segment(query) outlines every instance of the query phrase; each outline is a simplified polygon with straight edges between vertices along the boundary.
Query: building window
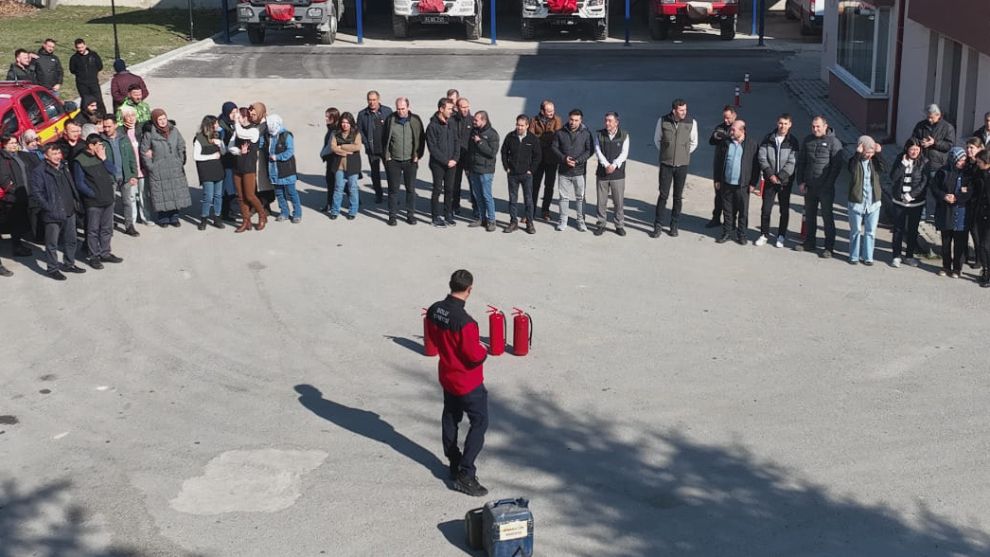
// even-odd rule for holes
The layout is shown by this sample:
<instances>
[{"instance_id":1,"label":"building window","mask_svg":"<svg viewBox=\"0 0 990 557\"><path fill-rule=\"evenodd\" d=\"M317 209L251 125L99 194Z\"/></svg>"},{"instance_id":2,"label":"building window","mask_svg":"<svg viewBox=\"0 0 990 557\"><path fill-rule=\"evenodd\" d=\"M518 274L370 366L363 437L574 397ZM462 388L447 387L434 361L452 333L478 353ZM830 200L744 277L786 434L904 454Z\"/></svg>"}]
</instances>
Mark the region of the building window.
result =
<instances>
[{"instance_id":1,"label":"building window","mask_svg":"<svg viewBox=\"0 0 990 557\"><path fill-rule=\"evenodd\" d=\"M879 8L870 2L854 0L844 0L839 3L838 23L837 64L876 95L887 93L888 72L889 36L891 21L891 10L887 8Z\"/></svg>"}]
</instances>

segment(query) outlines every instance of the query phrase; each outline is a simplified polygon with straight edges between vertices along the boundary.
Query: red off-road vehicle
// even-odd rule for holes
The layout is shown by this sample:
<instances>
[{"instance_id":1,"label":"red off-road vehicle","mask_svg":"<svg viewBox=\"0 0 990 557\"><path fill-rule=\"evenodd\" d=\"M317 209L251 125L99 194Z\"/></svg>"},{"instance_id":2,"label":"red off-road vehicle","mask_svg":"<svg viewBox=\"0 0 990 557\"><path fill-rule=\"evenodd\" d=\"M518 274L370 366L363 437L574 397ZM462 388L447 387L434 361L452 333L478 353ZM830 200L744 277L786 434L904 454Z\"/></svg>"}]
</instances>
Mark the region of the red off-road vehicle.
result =
<instances>
[{"instance_id":1,"label":"red off-road vehicle","mask_svg":"<svg viewBox=\"0 0 990 557\"><path fill-rule=\"evenodd\" d=\"M719 28L721 39L730 40L735 37L736 20L738 12L738 0L706 1L658 0L649 0L649 26L651 37L656 40L664 40L673 35L679 35L686 27L701 24L709 24L714 28Z\"/></svg>"}]
</instances>

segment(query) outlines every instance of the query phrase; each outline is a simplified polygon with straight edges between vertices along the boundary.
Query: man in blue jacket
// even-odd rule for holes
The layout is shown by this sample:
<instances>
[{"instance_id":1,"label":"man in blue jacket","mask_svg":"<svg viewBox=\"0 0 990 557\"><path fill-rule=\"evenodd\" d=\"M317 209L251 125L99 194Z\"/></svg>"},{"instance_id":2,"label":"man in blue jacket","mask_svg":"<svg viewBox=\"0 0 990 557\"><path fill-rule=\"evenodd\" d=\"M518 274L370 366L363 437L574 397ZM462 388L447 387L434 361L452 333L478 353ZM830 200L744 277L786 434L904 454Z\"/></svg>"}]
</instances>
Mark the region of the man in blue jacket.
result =
<instances>
[{"instance_id":1,"label":"man in blue jacket","mask_svg":"<svg viewBox=\"0 0 990 557\"><path fill-rule=\"evenodd\" d=\"M59 146L54 143L48 143L44 148L44 162L40 164L32 171L31 182L31 196L35 204L39 209L39 219L44 225L48 276L59 281L63 281L67 278L61 271L73 273L82 273L86 271L75 264L76 238L76 212L77 194L69 170L63 163L63 155ZM64 263L60 266L58 262L58 247L60 242L64 247Z\"/></svg>"}]
</instances>

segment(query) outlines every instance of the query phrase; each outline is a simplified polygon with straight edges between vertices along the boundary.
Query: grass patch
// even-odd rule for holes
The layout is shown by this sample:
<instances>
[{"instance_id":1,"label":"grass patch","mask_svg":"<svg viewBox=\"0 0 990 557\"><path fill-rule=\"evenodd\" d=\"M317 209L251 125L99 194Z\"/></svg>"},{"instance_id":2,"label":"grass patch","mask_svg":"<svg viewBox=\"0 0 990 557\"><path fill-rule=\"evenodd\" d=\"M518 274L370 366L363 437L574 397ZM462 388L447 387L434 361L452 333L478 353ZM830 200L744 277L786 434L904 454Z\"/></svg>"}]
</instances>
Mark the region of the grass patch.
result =
<instances>
[{"instance_id":1,"label":"grass patch","mask_svg":"<svg viewBox=\"0 0 990 557\"><path fill-rule=\"evenodd\" d=\"M13 51L19 47L35 52L46 37L53 37L58 43L56 51L66 73L62 88L62 97L68 100L77 96L74 77L68 71L69 58L74 52L73 42L77 38L84 38L91 49L99 53L104 62L104 70L101 74L101 82L109 81L113 74L114 46L112 19L109 6L61 6L53 10L43 9L24 16L0 18L0 47L3 75L13 60ZM188 44L189 15L187 10L148 10L117 7L117 31L121 56L130 66ZM193 11L194 40L207 39L222 29L221 10Z\"/></svg>"}]
</instances>

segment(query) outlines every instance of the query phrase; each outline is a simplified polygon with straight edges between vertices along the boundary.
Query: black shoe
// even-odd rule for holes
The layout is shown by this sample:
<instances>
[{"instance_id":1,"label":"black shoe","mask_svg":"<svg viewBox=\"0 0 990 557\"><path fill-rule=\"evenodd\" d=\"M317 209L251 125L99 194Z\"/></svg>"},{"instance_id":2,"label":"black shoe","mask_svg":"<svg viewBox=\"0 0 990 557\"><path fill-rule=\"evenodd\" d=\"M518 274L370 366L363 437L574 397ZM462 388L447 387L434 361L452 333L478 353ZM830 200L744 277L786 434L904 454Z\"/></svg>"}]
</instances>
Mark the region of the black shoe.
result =
<instances>
[{"instance_id":1,"label":"black shoe","mask_svg":"<svg viewBox=\"0 0 990 557\"><path fill-rule=\"evenodd\" d=\"M831 258L833 254L831 250L827 249L823 249L819 254L819 257L823 259L827 259Z\"/></svg>"},{"instance_id":2,"label":"black shoe","mask_svg":"<svg viewBox=\"0 0 990 557\"><path fill-rule=\"evenodd\" d=\"M705 224L705 228L716 228L721 226L721 221L718 219L713 218Z\"/></svg>"},{"instance_id":3,"label":"black shoe","mask_svg":"<svg viewBox=\"0 0 990 557\"><path fill-rule=\"evenodd\" d=\"M224 229L225 227L223 221L220 217L216 216L214 216L212 220L212 225L216 228L220 229Z\"/></svg>"},{"instance_id":4,"label":"black shoe","mask_svg":"<svg viewBox=\"0 0 990 557\"><path fill-rule=\"evenodd\" d=\"M418 221L414 218L416 217L407 217L406 222L410 225L415 225L417 222Z\"/></svg>"},{"instance_id":5,"label":"black shoe","mask_svg":"<svg viewBox=\"0 0 990 557\"><path fill-rule=\"evenodd\" d=\"M83 268L82 268L75 264L70 265L61 265L61 271L71 273L78 274L82 274L87 271Z\"/></svg>"},{"instance_id":6,"label":"black shoe","mask_svg":"<svg viewBox=\"0 0 990 557\"><path fill-rule=\"evenodd\" d=\"M531 221L529 222L528 222L525 230L526 230L527 234L535 234L536 230L534 225Z\"/></svg>"},{"instance_id":7,"label":"black shoe","mask_svg":"<svg viewBox=\"0 0 990 557\"><path fill-rule=\"evenodd\" d=\"M345 213L345 218L348 220L354 220L356 216L354 213L347 213L346 215ZM295 220L292 222L296 222Z\"/></svg>"},{"instance_id":8,"label":"black shoe","mask_svg":"<svg viewBox=\"0 0 990 557\"><path fill-rule=\"evenodd\" d=\"M47 276L57 281L64 281L68 278L58 270L56 270L47 272Z\"/></svg>"},{"instance_id":9,"label":"black shoe","mask_svg":"<svg viewBox=\"0 0 990 557\"><path fill-rule=\"evenodd\" d=\"M806 251L810 252L814 252L816 248L812 245L799 243L793 247L794 251L802 252Z\"/></svg>"},{"instance_id":10,"label":"black shoe","mask_svg":"<svg viewBox=\"0 0 990 557\"><path fill-rule=\"evenodd\" d=\"M483 222L480 220L476 220L469 223L468 227L471 228L483 227Z\"/></svg>"},{"instance_id":11,"label":"black shoe","mask_svg":"<svg viewBox=\"0 0 990 557\"><path fill-rule=\"evenodd\" d=\"M454 482L454 488L459 491L474 497L480 497L488 494L488 490L478 482L477 477L468 477L466 473L461 472L457 476L456 480Z\"/></svg>"},{"instance_id":12,"label":"black shoe","mask_svg":"<svg viewBox=\"0 0 990 557\"><path fill-rule=\"evenodd\" d=\"M737 236L736 240L735 240L737 244L745 246L747 243L745 236L741 236Z\"/></svg>"},{"instance_id":13,"label":"black shoe","mask_svg":"<svg viewBox=\"0 0 990 557\"><path fill-rule=\"evenodd\" d=\"M503 233L511 233L519 229L518 224L516 221L511 221L507 227L503 230Z\"/></svg>"},{"instance_id":14,"label":"black shoe","mask_svg":"<svg viewBox=\"0 0 990 557\"><path fill-rule=\"evenodd\" d=\"M204 217L197 225L197 229L200 231L205 231L207 227L207 221Z\"/></svg>"},{"instance_id":15,"label":"black shoe","mask_svg":"<svg viewBox=\"0 0 990 557\"><path fill-rule=\"evenodd\" d=\"M124 231L124 235L125 234L132 237L136 237L140 236L140 234L135 228L133 225L129 225Z\"/></svg>"},{"instance_id":16,"label":"black shoe","mask_svg":"<svg viewBox=\"0 0 990 557\"><path fill-rule=\"evenodd\" d=\"M394 217L389 217L387 224L390 226L397 226L397 219Z\"/></svg>"},{"instance_id":17,"label":"black shoe","mask_svg":"<svg viewBox=\"0 0 990 557\"><path fill-rule=\"evenodd\" d=\"M176 227L177 228L181 226L181 222L178 220L174 220L169 223L172 227Z\"/></svg>"},{"instance_id":18,"label":"black shoe","mask_svg":"<svg viewBox=\"0 0 990 557\"><path fill-rule=\"evenodd\" d=\"M26 246L22 243L18 242L13 249L13 255L16 257L24 257L31 256L33 252L30 248Z\"/></svg>"},{"instance_id":19,"label":"black shoe","mask_svg":"<svg viewBox=\"0 0 990 557\"><path fill-rule=\"evenodd\" d=\"M606 230L606 225L603 223L599 224L598 224L594 231L594 235L597 236L601 236Z\"/></svg>"},{"instance_id":20,"label":"black shoe","mask_svg":"<svg viewBox=\"0 0 990 557\"><path fill-rule=\"evenodd\" d=\"M107 255L99 257L101 262L110 263L114 264L123 262L123 258L117 256L111 253Z\"/></svg>"},{"instance_id":21,"label":"black shoe","mask_svg":"<svg viewBox=\"0 0 990 557\"><path fill-rule=\"evenodd\" d=\"M102 270L104 267L102 263L98 257L91 257L86 260L89 266L96 270Z\"/></svg>"},{"instance_id":22,"label":"black shoe","mask_svg":"<svg viewBox=\"0 0 990 557\"><path fill-rule=\"evenodd\" d=\"M626 236L626 231L624 227L617 227L615 231L617 235L621 236L622 237Z\"/></svg>"},{"instance_id":23,"label":"black shoe","mask_svg":"<svg viewBox=\"0 0 990 557\"><path fill-rule=\"evenodd\" d=\"M445 221L447 226L450 227L454 227L457 225L456 221L452 218L450 218Z\"/></svg>"},{"instance_id":24,"label":"black shoe","mask_svg":"<svg viewBox=\"0 0 990 557\"><path fill-rule=\"evenodd\" d=\"M337 219L339 215L330 213L329 216L330 220L335 220Z\"/></svg>"},{"instance_id":25,"label":"black shoe","mask_svg":"<svg viewBox=\"0 0 990 557\"><path fill-rule=\"evenodd\" d=\"M730 240L730 236L727 234L723 234L723 235L719 237L716 241L716 243L720 244L724 244Z\"/></svg>"},{"instance_id":26,"label":"black shoe","mask_svg":"<svg viewBox=\"0 0 990 557\"><path fill-rule=\"evenodd\" d=\"M679 232L677 226L671 226L668 230L668 235L672 237L676 237L679 236Z\"/></svg>"},{"instance_id":27,"label":"black shoe","mask_svg":"<svg viewBox=\"0 0 990 557\"><path fill-rule=\"evenodd\" d=\"M494 221L490 221L485 227L487 232L494 232L496 229L496 224Z\"/></svg>"},{"instance_id":28,"label":"black shoe","mask_svg":"<svg viewBox=\"0 0 990 557\"><path fill-rule=\"evenodd\" d=\"M446 223L444 220L440 219L436 219L432 221L432 226L438 228L446 228Z\"/></svg>"},{"instance_id":29,"label":"black shoe","mask_svg":"<svg viewBox=\"0 0 990 557\"><path fill-rule=\"evenodd\" d=\"M649 237L654 238L658 238L661 236L662 232L662 228L659 226L655 226L652 232L648 233Z\"/></svg>"},{"instance_id":30,"label":"black shoe","mask_svg":"<svg viewBox=\"0 0 990 557\"><path fill-rule=\"evenodd\" d=\"M6 268L4 266L0 265L0 277L9 277L13 275L13 272L12 272Z\"/></svg>"}]
</instances>

